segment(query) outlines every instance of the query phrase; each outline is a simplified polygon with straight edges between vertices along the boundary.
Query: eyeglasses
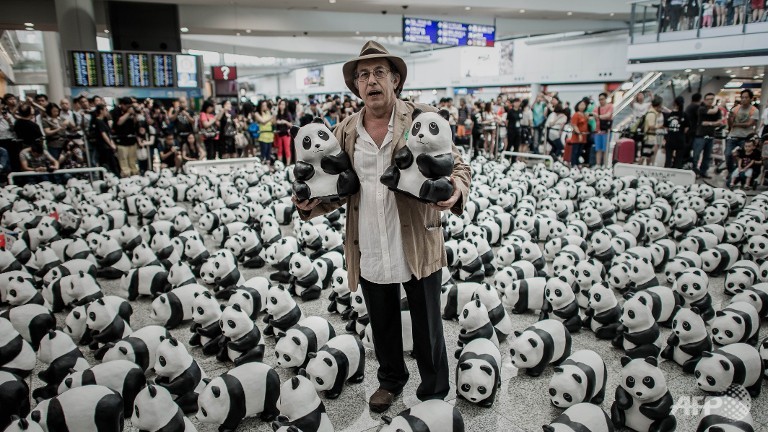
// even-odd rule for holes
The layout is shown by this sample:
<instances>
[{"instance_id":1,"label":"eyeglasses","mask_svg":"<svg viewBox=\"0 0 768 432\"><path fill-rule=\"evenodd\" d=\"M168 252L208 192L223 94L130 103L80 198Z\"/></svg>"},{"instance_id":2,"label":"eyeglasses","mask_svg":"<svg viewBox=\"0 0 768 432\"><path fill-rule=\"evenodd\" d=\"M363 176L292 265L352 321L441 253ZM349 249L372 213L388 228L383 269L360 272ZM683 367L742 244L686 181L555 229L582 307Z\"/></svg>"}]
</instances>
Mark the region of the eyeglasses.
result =
<instances>
[{"instance_id":1,"label":"eyeglasses","mask_svg":"<svg viewBox=\"0 0 768 432\"><path fill-rule=\"evenodd\" d=\"M376 79L382 79L386 77L390 70L382 68L376 68L372 73L373 74ZM356 78L358 82L363 82L368 81L371 74L371 72L367 71L357 73Z\"/></svg>"}]
</instances>

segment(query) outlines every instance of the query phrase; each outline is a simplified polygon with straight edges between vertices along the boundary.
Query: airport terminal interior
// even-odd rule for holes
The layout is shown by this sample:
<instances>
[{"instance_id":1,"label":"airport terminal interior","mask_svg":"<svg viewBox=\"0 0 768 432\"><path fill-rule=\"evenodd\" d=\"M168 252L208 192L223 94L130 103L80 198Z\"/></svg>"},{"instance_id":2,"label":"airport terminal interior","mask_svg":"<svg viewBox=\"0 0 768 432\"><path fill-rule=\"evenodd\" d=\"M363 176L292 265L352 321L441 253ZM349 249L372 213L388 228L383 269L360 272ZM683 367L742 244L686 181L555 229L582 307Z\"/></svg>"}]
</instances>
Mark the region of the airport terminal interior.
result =
<instances>
[{"instance_id":1,"label":"airport terminal interior","mask_svg":"<svg viewBox=\"0 0 768 432\"><path fill-rule=\"evenodd\" d=\"M343 431L768 432L768 395L760 394L768 373L768 238L768 0L4 0L0 2L0 431Z\"/></svg>"}]
</instances>

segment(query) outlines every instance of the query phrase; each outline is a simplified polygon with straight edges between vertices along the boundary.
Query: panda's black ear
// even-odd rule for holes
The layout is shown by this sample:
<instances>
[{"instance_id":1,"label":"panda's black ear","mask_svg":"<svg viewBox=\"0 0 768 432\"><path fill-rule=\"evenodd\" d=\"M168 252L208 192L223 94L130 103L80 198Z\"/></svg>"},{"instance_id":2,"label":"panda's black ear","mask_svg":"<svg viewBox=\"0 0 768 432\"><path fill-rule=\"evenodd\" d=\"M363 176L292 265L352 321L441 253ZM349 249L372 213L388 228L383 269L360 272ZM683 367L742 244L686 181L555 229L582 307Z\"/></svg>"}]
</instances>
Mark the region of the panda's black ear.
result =
<instances>
[{"instance_id":1,"label":"panda's black ear","mask_svg":"<svg viewBox=\"0 0 768 432\"><path fill-rule=\"evenodd\" d=\"M74 317L74 318L79 320L80 318L80 312L78 311L73 311L72 313Z\"/></svg>"},{"instance_id":2,"label":"panda's black ear","mask_svg":"<svg viewBox=\"0 0 768 432\"><path fill-rule=\"evenodd\" d=\"M332 361L328 358L327 357L322 360L330 367L334 366L333 365Z\"/></svg>"},{"instance_id":3,"label":"panda's black ear","mask_svg":"<svg viewBox=\"0 0 768 432\"><path fill-rule=\"evenodd\" d=\"M127 355L128 353L128 351L126 347L122 347L122 346L117 349L124 355Z\"/></svg>"},{"instance_id":4,"label":"panda's black ear","mask_svg":"<svg viewBox=\"0 0 768 432\"><path fill-rule=\"evenodd\" d=\"M544 432L555 432L555 428L553 426L549 425L543 425L542 428Z\"/></svg>"},{"instance_id":5,"label":"panda's black ear","mask_svg":"<svg viewBox=\"0 0 768 432\"><path fill-rule=\"evenodd\" d=\"M64 381L64 385L65 383L66 387L70 388L72 387L73 379L71 378L66 378Z\"/></svg>"},{"instance_id":6,"label":"panda's black ear","mask_svg":"<svg viewBox=\"0 0 768 432\"><path fill-rule=\"evenodd\" d=\"M694 313L698 315L699 313L700 315L700 312L698 308L694 306L695 307L691 307L690 310Z\"/></svg>"},{"instance_id":7,"label":"panda's black ear","mask_svg":"<svg viewBox=\"0 0 768 432\"><path fill-rule=\"evenodd\" d=\"M226 305L222 304L220 305L220 309L222 312L226 309Z\"/></svg>"},{"instance_id":8,"label":"panda's black ear","mask_svg":"<svg viewBox=\"0 0 768 432\"><path fill-rule=\"evenodd\" d=\"M446 110L440 110L439 109L438 114L442 117L447 121L449 121L450 117L450 115L448 111Z\"/></svg>"},{"instance_id":9,"label":"panda's black ear","mask_svg":"<svg viewBox=\"0 0 768 432\"><path fill-rule=\"evenodd\" d=\"M476 299L475 302L476 307L480 308L482 304L479 299Z\"/></svg>"},{"instance_id":10,"label":"panda's black ear","mask_svg":"<svg viewBox=\"0 0 768 432\"><path fill-rule=\"evenodd\" d=\"M295 344L300 346L301 344L301 343L298 337L294 336L291 339Z\"/></svg>"},{"instance_id":11,"label":"panda's black ear","mask_svg":"<svg viewBox=\"0 0 768 432\"><path fill-rule=\"evenodd\" d=\"M423 111L421 109L415 108L412 113L412 120L415 120L415 118L422 114Z\"/></svg>"},{"instance_id":12,"label":"panda's black ear","mask_svg":"<svg viewBox=\"0 0 768 432\"><path fill-rule=\"evenodd\" d=\"M491 367L487 365L481 365L479 369L487 374L487 375L492 376L493 376L493 371Z\"/></svg>"},{"instance_id":13,"label":"panda's black ear","mask_svg":"<svg viewBox=\"0 0 768 432\"><path fill-rule=\"evenodd\" d=\"M307 353L307 358L312 359L316 358L317 357L317 353L315 352L311 352Z\"/></svg>"},{"instance_id":14,"label":"panda's black ear","mask_svg":"<svg viewBox=\"0 0 768 432\"><path fill-rule=\"evenodd\" d=\"M324 124L324 120L320 117L315 117L312 121L312 123L319 124Z\"/></svg>"},{"instance_id":15,"label":"panda's black ear","mask_svg":"<svg viewBox=\"0 0 768 432\"><path fill-rule=\"evenodd\" d=\"M582 382L582 377L577 374L572 374L573 379L578 383L581 384Z\"/></svg>"},{"instance_id":16,"label":"panda's black ear","mask_svg":"<svg viewBox=\"0 0 768 432\"><path fill-rule=\"evenodd\" d=\"M56 337L56 331L54 330L49 330L48 333L49 339L52 339Z\"/></svg>"},{"instance_id":17,"label":"panda's black ear","mask_svg":"<svg viewBox=\"0 0 768 432\"><path fill-rule=\"evenodd\" d=\"M560 366L555 366L553 369L554 372L556 373L560 373L564 372L564 369Z\"/></svg>"},{"instance_id":18,"label":"panda's black ear","mask_svg":"<svg viewBox=\"0 0 768 432\"><path fill-rule=\"evenodd\" d=\"M517 331L512 332L514 333L515 337L519 337L522 333L523 332Z\"/></svg>"},{"instance_id":19,"label":"panda's black ear","mask_svg":"<svg viewBox=\"0 0 768 432\"><path fill-rule=\"evenodd\" d=\"M388 425L391 424L392 420L392 418L388 416L384 415L380 417L384 423Z\"/></svg>"},{"instance_id":20,"label":"panda's black ear","mask_svg":"<svg viewBox=\"0 0 768 432\"><path fill-rule=\"evenodd\" d=\"M622 367L624 367L633 359L627 356L623 356L620 360Z\"/></svg>"},{"instance_id":21,"label":"panda's black ear","mask_svg":"<svg viewBox=\"0 0 768 432\"><path fill-rule=\"evenodd\" d=\"M242 312L241 306L240 305L236 303L237 304L232 305L233 310L240 312Z\"/></svg>"},{"instance_id":22,"label":"panda's black ear","mask_svg":"<svg viewBox=\"0 0 768 432\"><path fill-rule=\"evenodd\" d=\"M733 314L733 319L736 323L741 325L743 322L742 318L740 316L734 315Z\"/></svg>"},{"instance_id":23,"label":"panda's black ear","mask_svg":"<svg viewBox=\"0 0 768 432\"><path fill-rule=\"evenodd\" d=\"M79 271L78 273L81 278L85 276L84 272L83 271Z\"/></svg>"},{"instance_id":24,"label":"panda's black ear","mask_svg":"<svg viewBox=\"0 0 768 432\"><path fill-rule=\"evenodd\" d=\"M721 311L717 311L716 314L717 317L722 317L726 315L725 312Z\"/></svg>"},{"instance_id":25,"label":"panda's black ear","mask_svg":"<svg viewBox=\"0 0 768 432\"><path fill-rule=\"evenodd\" d=\"M645 362L654 366L658 366L658 361L656 357L649 356L644 359Z\"/></svg>"},{"instance_id":26,"label":"panda's black ear","mask_svg":"<svg viewBox=\"0 0 768 432\"><path fill-rule=\"evenodd\" d=\"M463 362L458 365L458 366L460 370L465 371L471 369L471 364L466 362Z\"/></svg>"},{"instance_id":27,"label":"panda's black ear","mask_svg":"<svg viewBox=\"0 0 768 432\"><path fill-rule=\"evenodd\" d=\"M725 371L729 371L731 368L731 364L724 360L720 360L719 362Z\"/></svg>"},{"instance_id":28,"label":"panda's black ear","mask_svg":"<svg viewBox=\"0 0 768 432\"><path fill-rule=\"evenodd\" d=\"M308 373L307 375L306 369L302 368L301 368L297 371L297 375L300 376L302 376L306 378L308 378Z\"/></svg>"},{"instance_id":29,"label":"panda's black ear","mask_svg":"<svg viewBox=\"0 0 768 432\"><path fill-rule=\"evenodd\" d=\"M533 348L536 348L538 344L538 342L534 339L533 338L529 338L528 340L530 344Z\"/></svg>"},{"instance_id":30,"label":"panda's black ear","mask_svg":"<svg viewBox=\"0 0 768 432\"><path fill-rule=\"evenodd\" d=\"M150 395L150 397L154 398L157 394L157 390L155 386L153 385L148 385L148 391Z\"/></svg>"},{"instance_id":31,"label":"panda's black ear","mask_svg":"<svg viewBox=\"0 0 768 432\"><path fill-rule=\"evenodd\" d=\"M638 301L642 304L647 306L647 301L646 297L642 296L643 297L639 297Z\"/></svg>"},{"instance_id":32,"label":"panda's black ear","mask_svg":"<svg viewBox=\"0 0 768 432\"><path fill-rule=\"evenodd\" d=\"M217 386L213 386L212 385L211 390L215 398L219 398L221 395L221 391L219 387Z\"/></svg>"},{"instance_id":33,"label":"panda's black ear","mask_svg":"<svg viewBox=\"0 0 768 432\"><path fill-rule=\"evenodd\" d=\"M293 377L291 380L291 385L293 390L295 390L299 387L300 383L300 379L299 381L298 377ZM303 372L306 374L306 371Z\"/></svg>"},{"instance_id":34,"label":"panda's black ear","mask_svg":"<svg viewBox=\"0 0 768 432\"><path fill-rule=\"evenodd\" d=\"M168 339L170 344L175 347L178 346L178 341L174 338L172 337Z\"/></svg>"},{"instance_id":35,"label":"panda's black ear","mask_svg":"<svg viewBox=\"0 0 768 432\"><path fill-rule=\"evenodd\" d=\"M39 423L41 419L41 415L40 411L36 410L30 414L30 418L37 423Z\"/></svg>"},{"instance_id":36,"label":"panda's black ear","mask_svg":"<svg viewBox=\"0 0 768 432\"><path fill-rule=\"evenodd\" d=\"M194 298L196 298L201 294L198 292L196 292L193 294Z\"/></svg>"},{"instance_id":37,"label":"panda's black ear","mask_svg":"<svg viewBox=\"0 0 768 432\"><path fill-rule=\"evenodd\" d=\"M162 335L159 338L160 342L163 342L166 338L166 336Z\"/></svg>"}]
</instances>

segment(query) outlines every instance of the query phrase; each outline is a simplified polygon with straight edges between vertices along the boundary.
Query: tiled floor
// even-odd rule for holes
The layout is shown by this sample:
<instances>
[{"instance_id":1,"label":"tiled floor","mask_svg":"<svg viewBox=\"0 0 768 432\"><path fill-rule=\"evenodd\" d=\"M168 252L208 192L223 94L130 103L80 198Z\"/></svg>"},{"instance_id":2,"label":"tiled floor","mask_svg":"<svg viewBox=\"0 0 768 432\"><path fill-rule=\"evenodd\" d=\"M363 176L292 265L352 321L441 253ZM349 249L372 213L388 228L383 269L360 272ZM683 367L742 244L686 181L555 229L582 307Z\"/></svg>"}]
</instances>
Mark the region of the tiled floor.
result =
<instances>
[{"instance_id":1,"label":"tiled floor","mask_svg":"<svg viewBox=\"0 0 768 432\"><path fill-rule=\"evenodd\" d=\"M517 375L517 370L509 364L508 342L502 342L503 367L502 374L503 382L493 408L485 409L455 399L453 380L457 360L453 357L459 329L458 322L444 322L445 335L448 348L452 387L448 400L457 405L464 418L466 430L488 432L539 431L561 412L549 403L547 389L553 369L549 368L539 378L531 378L524 374ZM376 431L382 423L380 415L371 413L367 406L367 399L377 387L376 374L377 364L372 352L367 351L366 376L362 384L347 385L337 400L324 400L327 411L337 431ZM604 358L608 367L608 386L603 408L609 410L619 375L621 354L606 341L599 341L587 330L573 336L573 350L592 349ZM661 367L665 373L670 390L676 400L689 395L702 396L703 392L697 390L692 376L683 375L678 365L662 362ZM418 402L415 396L418 378L415 360L406 355L406 362L411 373L411 378L402 395L386 414L392 416ZM327 317L339 333L344 333L344 323L338 315L329 315L326 309L329 302L323 298L300 305L306 315L318 315ZM233 366L202 355L199 348L190 350L210 377L215 377ZM756 430L768 430L768 404L765 395L752 402L752 409ZM151 323L148 316L150 302L149 298L141 298L134 305L132 327L136 329ZM719 308L723 301L722 278L711 279L710 289L713 295L715 308ZM523 329L537 320L537 315L530 313L511 316L515 329ZM247 419L239 428L243 431L271 431L271 426L256 419ZM695 416L678 415L678 431L694 431L698 420ZM186 345L190 336L187 323L170 332ZM102 280L103 289L109 294L119 294L119 282ZM265 362L274 365L274 340L268 337ZM267 269L253 270L243 269L246 278L269 273ZM216 431L218 426L200 424L192 419L200 431ZM278 368L282 380L288 379L292 373ZM37 388L40 384L35 375L30 388ZM85 354L94 365L93 358L85 347ZM126 430L136 431L127 421ZM58 314L59 323L63 322L64 314ZM664 338L668 335L669 330L664 329ZM765 325L760 333L765 337Z\"/></svg>"}]
</instances>

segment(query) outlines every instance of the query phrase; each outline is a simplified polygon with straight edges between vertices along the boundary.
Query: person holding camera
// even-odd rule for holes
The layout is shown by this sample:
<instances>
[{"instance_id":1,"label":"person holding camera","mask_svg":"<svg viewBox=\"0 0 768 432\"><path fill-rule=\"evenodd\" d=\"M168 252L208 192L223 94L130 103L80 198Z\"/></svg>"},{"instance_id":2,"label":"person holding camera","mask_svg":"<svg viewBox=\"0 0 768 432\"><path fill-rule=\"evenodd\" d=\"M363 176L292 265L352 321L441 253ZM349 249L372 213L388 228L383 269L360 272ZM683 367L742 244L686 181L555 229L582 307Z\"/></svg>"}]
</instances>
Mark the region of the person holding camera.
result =
<instances>
[{"instance_id":1,"label":"person holding camera","mask_svg":"<svg viewBox=\"0 0 768 432\"><path fill-rule=\"evenodd\" d=\"M70 131L75 125L68 120L60 117L60 107L54 103L50 103L45 107L46 116L42 118L43 129L46 136L46 142L49 153L57 160L62 153L67 140L68 131Z\"/></svg>"},{"instance_id":2,"label":"person holding camera","mask_svg":"<svg viewBox=\"0 0 768 432\"><path fill-rule=\"evenodd\" d=\"M20 160L22 171L26 172L51 173L59 168L59 163L49 152L44 149L42 138L37 140L29 147L21 151L20 155ZM26 183L36 183L44 181L49 181L50 177L45 175L31 177L27 179Z\"/></svg>"},{"instance_id":3,"label":"person holding camera","mask_svg":"<svg viewBox=\"0 0 768 432\"><path fill-rule=\"evenodd\" d=\"M164 137L163 143L158 144L158 149L161 166L161 168L174 168L176 173L180 171L182 163L181 155L181 151L178 144L176 143L175 138L172 134L169 134Z\"/></svg>"},{"instance_id":4,"label":"person holding camera","mask_svg":"<svg viewBox=\"0 0 768 432\"><path fill-rule=\"evenodd\" d=\"M135 105L130 97L125 97L120 99L119 105L113 112L112 117L114 121L113 128L116 140L117 148L117 157L121 176L126 177L139 174L137 162L137 150L138 150L136 133L140 109Z\"/></svg>"}]
</instances>

